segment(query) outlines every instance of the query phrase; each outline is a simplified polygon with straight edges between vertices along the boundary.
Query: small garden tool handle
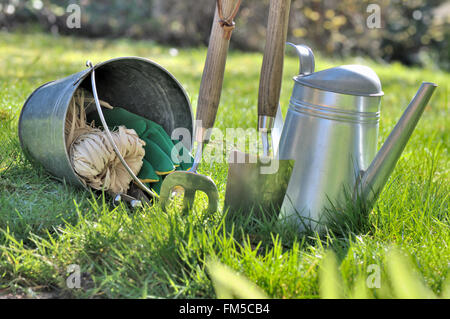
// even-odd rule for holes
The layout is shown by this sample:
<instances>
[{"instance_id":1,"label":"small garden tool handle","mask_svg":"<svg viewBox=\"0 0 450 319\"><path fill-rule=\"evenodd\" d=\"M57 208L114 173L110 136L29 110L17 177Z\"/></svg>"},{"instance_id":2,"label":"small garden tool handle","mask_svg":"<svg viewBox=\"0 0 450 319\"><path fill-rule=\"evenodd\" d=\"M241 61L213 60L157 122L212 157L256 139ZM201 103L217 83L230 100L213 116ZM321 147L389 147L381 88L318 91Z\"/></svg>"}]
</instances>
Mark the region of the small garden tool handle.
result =
<instances>
[{"instance_id":1,"label":"small garden tool handle","mask_svg":"<svg viewBox=\"0 0 450 319\"><path fill-rule=\"evenodd\" d=\"M260 78L260 82L258 100L258 129L261 131L271 131L276 114L280 99L284 60L285 44L287 37L288 26L291 0L270 0L270 5L267 29L266 34L266 40L263 60Z\"/></svg>"},{"instance_id":2,"label":"small garden tool handle","mask_svg":"<svg viewBox=\"0 0 450 319\"><path fill-rule=\"evenodd\" d=\"M208 129L213 128L219 105L223 82L225 68L231 33L234 28L234 22L233 20L237 13L242 0L217 0L217 4L210 37L207 55L202 77L199 94L196 117L197 122L195 134L195 138L196 142L201 143L208 142L209 138ZM229 14L228 18L224 18L224 14Z\"/></svg>"},{"instance_id":3,"label":"small garden tool handle","mask_svg":"<svg viewBox=\"0 0 450 319\"><path fill-rule=\"evenodd\" d=\"M95 72L95 68L91 62L87 60L86 66L90 68L91 74L91 79L92 91L97 111L102 124L109 142L110 142L113 147L114 151L122 164L130 175L134 181L142 190L146 192L151 196L157 199L158 195L153 192L141 182L137 176L133 172L124 159L119 150L113 139L111 132L107 124L103 114L98 96L96 87Z\"/></svg>"}]
</instances>

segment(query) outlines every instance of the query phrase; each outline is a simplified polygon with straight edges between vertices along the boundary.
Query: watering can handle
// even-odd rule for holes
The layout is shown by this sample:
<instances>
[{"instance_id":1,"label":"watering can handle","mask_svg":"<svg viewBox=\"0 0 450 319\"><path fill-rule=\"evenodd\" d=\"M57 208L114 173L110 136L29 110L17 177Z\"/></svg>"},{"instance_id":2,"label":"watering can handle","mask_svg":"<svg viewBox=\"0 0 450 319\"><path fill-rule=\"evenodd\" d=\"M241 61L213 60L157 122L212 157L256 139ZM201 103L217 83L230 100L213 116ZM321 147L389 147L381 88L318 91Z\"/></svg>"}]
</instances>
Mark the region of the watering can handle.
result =
<instances>
[{"instance_id":1,"label":"watering can handle","mask_svg":"<svg viewBox=\"0 0 450 319\"><path fill-rule=\"evenodd\" d=\"M156 193L152 192L149 188L145 186L133 172L124 159L119 150L113 139L111 132L107 124L103 114L98 96L96 87L95 74L95 68L91 62L87 60L86 66L90 68L91 74L91 78L92 90L97 111L102 124L109 142L110 142L113 147L114 151L122 164L130 175L136 184L144 191L154 198L160 197Z\"/></svg>"},{"instance_id":2,"label":"watering can handle","mask_svg":"<svg viewBox=\"0 0 450 319\"><path fill-rule=\"evenodd\" d=\"M307 75L313 73L314 73L315 67L315 60L314 55L312 51L308 46L304 45L296 45L292 43L288 42L286 44L291 46L295 48L300 61L300 64L299 75Z\"/></svg>"}]
</instances>

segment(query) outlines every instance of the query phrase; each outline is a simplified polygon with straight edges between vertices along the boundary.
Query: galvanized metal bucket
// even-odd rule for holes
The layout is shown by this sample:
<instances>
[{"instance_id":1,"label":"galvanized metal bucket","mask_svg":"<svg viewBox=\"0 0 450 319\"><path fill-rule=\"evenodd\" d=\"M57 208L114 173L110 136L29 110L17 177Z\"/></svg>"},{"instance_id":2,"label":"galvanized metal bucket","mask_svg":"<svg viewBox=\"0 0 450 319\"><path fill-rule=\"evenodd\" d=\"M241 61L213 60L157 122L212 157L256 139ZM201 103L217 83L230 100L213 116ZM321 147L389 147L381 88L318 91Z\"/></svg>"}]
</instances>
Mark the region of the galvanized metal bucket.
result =
<instances>
[{"instance_id":1,"label":"galvanized metal bucket","mask_svg":"<svg viewBox=\"0 0 450 319\"><path fill-rule=\"evenodd\" d=\"M180 83L166 70L155 62L144 58L134 57L120 57L100 63L93 67L96 75L96 88L99 98L115 106L122 107L133 113L144 117L161 125L170 136L175 129L182 128L188 129L192 138L193 124L193 116L189 98ZM70 102L76 90L80 87L92 92L92 88L90 76L92 69L87 69L62 79L45 84L37 89L29 96L22 109L19 120L18 132L22 148L27 157L41 165L56 178L77 186L85 187L72 168L67 151L64 129L66 117ZM182 140L185 147L191 150L192 140Z\"/></svg>"}]
</instances>

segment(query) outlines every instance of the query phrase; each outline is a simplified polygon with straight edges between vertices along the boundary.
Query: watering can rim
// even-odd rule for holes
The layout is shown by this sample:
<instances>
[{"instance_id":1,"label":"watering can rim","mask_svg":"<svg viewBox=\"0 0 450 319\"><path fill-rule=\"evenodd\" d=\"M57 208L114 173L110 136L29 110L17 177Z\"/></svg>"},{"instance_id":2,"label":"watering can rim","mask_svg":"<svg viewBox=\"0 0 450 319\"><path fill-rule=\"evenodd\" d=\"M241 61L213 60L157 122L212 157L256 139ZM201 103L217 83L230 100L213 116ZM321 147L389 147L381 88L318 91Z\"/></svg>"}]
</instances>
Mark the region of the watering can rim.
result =
<instances>
[{"instance_id":1,"label":"watering can rim","mask_svg":"<svg viewBox=\"0 0 450 319\"><path fill-rule=\"evenodd\" d=\"M354 64L340 65L318 71L315 71L315 59L313 51L309 46L302 44L295 44L288 41L287 45L293 47L299 59L300 65L298 74L292 78L296 83L310 88L317 89L327 92L339 94L367 97L378 97L384 95L379 77L373 69L364 65Z\"/></svg>"},{"instance_id":2,"label":"watering can rim","mask_svg":"<svg viewBox=\"0 0 450 319\"><path fill-rule=\"evenodd\" d=\"M377 93L364 94L359 92L350 91L344 92L337 90L332 89L316 85L316 86L300 80L300 78L304 78L304 75L297 75L293 77L293 80L300 85L301 85L308 88L309 89L314 89L329 93L343 95L353 96L368 97L368 98L373 97L382 97L385 95L383 91L381 91Z\"/></svg>"}]
</instances>

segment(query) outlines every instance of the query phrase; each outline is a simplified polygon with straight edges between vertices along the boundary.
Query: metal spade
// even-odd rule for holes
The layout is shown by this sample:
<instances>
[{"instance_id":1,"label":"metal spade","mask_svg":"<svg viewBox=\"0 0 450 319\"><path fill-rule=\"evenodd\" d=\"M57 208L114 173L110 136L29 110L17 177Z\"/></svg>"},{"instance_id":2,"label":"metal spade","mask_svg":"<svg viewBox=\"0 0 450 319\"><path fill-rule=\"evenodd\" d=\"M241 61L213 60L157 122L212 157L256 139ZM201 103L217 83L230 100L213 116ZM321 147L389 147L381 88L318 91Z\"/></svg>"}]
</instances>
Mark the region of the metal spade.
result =
<instances>
[{"instance_id":1,"label":"metal spade","mask_svg":"<svg viewBox=\"0 0 450 319\"><path fill-rule=\"evenodd\" d=\"M266 41L260 80L258 100L258 129L261 133L263 149L263 155L259 156L247 154L237 151L232 152L230 158L225 200L225 209L229 210L229 214L242 213L247 213L254 209L257 215L278 213L281 207L293 168L294 160L279 160L273 156L277 153L279 141L283 126L283 120L279 102L281 87L283 68L285 43L286 41L291 0L271 0L267 30Z\"/></svg>"}]
</instances>

